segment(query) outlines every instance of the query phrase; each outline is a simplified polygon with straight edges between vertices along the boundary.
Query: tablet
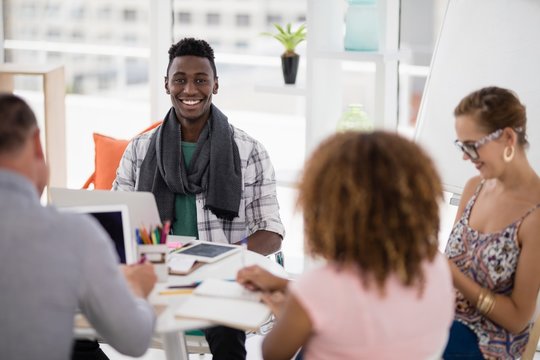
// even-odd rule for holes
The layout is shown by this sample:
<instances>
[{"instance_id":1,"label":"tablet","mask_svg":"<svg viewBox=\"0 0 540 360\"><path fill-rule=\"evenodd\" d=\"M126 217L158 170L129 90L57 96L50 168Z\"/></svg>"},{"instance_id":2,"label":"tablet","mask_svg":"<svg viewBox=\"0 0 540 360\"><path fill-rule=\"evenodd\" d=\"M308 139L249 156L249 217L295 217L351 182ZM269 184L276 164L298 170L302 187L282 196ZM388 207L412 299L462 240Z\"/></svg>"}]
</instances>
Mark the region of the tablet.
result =
<instances>
[{"instance_id":1,"label":"tablet","mask_svg":"<svg viewBox=\"0 0 540 360\"><path fill-rule=\"evenodd\" d=\"M192 245L187 246L173 252L175 254L192 257L197 261L209 263L217 261L223 258L236 253L240 251L242 247L235 245L223 244L219 244L208 242L197 241Z\"/></svg>"}]
</instances>

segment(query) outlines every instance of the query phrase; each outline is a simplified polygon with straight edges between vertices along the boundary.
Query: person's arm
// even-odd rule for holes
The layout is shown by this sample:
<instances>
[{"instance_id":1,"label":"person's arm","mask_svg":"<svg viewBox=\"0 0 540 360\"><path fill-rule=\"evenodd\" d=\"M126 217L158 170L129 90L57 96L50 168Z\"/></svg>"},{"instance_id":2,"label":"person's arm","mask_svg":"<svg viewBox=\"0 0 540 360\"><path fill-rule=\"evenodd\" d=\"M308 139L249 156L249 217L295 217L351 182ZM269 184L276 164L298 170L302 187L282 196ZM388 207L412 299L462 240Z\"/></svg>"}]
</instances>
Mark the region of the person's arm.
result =
<instances>
[{"instance_id":1,"label":"person's arm","mask_svg":"<svg viewBox=\"0 0 540 360\"><path fill-rule=\"evenodd\" d=\"M287 279L274 275L268 271L257 265L254 265L245 267L238 271L237 276L237 282L251 290L260 290L266 292L280 291L285 292L289 283Z\"/></svg>"},{"instance_id":2,"label":"person's arm","mask_svg":"<svg viewBox=\"0 0 540 360\"><path fill-rule=\"evenodd\" d=\"M540 286L540 261L537 260L540 253L540 243L537 238L540 231L540 213L537 211L525 219L519 231L522 246L515 277L513 290L511 296L495 295L495 305L486 317L513 333L520 333L530 321L535 309ZM450 261L453 281L454 285L471 304L475 305L483 288L473 280L461 272L454 263Z\"/></svg>"},{"instance_id":3,"label":"person's arm","mask_svg":"<svg viewBox=\"0 0 540 360\"><path fill-rule=\"evenodd\" d=\"M284 228L279 215L279 207L276 194L276 188L275 175L273 167L267 152L260 144L256 144L252 150L249 156L245 172L244 185L244 192L246 221L251 234L248 241L248 249L259 253L263 255L268 255L277 251L281 248L281 244L284 234Z\"/></svg>"},{"instance_id":4,"label":"person's arm","mask_svg":"<svg viewBox=\"0 0 540 360\"><path fill-rule=\"evenodd\" d=\"M150 262L146 262L142 264L126 265L122 265L121 268L124 276L131 290L135 296L145 299L148 297L154 286L157 280L157 279L154 267Z\"/></svg>"},{"instance_id":5,"label":"person's arm","mask_svg":"<svg viewBox=\"0 0 540 360\"><path fill-rule=\"evenodd\" d=\"M83 265L79 295L79 305L81 310L95 329L104 339L108 343L119 352L131 356L141 356L147 349L150 343L155 323L155 314L152 306L143 298L134 296L134 292L144 297L156 281L151 279L144 280L132 291L129 287L125 277L122 273L111 241L97 223L86 221L78 221L77 226L81 247L82 256L81 260ZM144 266L138 269L148 275L148 271Z\"/></svg>"},{"instance_id":6,"label":"person's arm","mask_svg":"<svg viewBox=\"0 0 540 360\"><path fill-rule=\"evenodd\" d=\"M280 250L282 240L281 236L276 233L270 231L260 230L255 232L255 233L248 237L248 249L250 250L266 256L276 252Z\"/></svg>"},{"instance_id":7,"label":"person's arm","mask_svg":"<svg viewBox=\"0 0 540 360\"><path fill-rule=\"evenodd\" d=\"M287 360L291 359L298 350L306 344L312 332L312 323L306 311L301 305L294 295L289 294L286 299L280 317L270 333L266 335L262 346L263 358L266 360L278 360L280 359Z\"/></svg>"}]
</instances>

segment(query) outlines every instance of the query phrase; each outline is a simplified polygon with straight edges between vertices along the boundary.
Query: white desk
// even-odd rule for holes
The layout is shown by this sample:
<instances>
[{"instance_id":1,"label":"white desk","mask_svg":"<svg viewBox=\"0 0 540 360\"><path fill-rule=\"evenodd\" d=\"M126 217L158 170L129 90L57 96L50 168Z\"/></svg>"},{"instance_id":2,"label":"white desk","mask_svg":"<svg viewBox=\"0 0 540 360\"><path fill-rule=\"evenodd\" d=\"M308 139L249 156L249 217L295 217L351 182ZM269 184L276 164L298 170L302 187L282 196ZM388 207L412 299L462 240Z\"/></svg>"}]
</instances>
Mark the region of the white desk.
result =
<instances>
[{"instance_id":1,"label":"white desk","mask_svg":"<svg viewBox=\"0 0 540 360\"><path fill-rule=\"evenodd\" d=\"M237 253L224 259L212 264L207 264L201 267L190 274L185 276L169 275L167 283L157 283L149 297L149 301L154 305L167 305L166 309L158 317L155 330L155 335L163 340L163 346L167 360L187 360L188 356L183 332L189 330L198 329L217 325L209 321L180 319L174 316L174 309L182 302L186 295L159 295L159 291L163 290L172 285L186 285L209 278L230 279L234 279L238 271L242 268L241 253ZM245 255L246 265L252 265L256 264L277 275L285 277L287 273L281 266L267 258L255 252L247 251ZM76 336L84 336L95 335L94 330L76 328Z\"/></svg>"}]
</instances>

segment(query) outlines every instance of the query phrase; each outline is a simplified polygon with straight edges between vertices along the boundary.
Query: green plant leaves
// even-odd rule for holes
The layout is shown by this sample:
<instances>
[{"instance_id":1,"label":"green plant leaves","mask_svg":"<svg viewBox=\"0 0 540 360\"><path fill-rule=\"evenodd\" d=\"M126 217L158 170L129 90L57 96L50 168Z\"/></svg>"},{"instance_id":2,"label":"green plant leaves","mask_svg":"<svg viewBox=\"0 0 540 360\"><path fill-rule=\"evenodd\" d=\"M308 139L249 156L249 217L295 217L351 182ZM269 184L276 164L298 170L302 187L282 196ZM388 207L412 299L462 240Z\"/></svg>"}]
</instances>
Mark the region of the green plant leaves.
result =
<instances>
[{"instance_id":1,"label":"green plant leaves","mask_svg":"<svg viewBox=\"0 0 540 360\"><path fill-rule=\"evenodd\" d=\"M284 29L283 27L278 24L274 23L273 26L277 29L277 33L273 33L265 32L260 35L270 36L274 38L280 42L285 48L286 52L290 52L294 53L294 51L297 45L306 39L307 32L305 23L303 24L295 31L293 31L291 23L288 23Z\"/></svg>"}]
</instances>

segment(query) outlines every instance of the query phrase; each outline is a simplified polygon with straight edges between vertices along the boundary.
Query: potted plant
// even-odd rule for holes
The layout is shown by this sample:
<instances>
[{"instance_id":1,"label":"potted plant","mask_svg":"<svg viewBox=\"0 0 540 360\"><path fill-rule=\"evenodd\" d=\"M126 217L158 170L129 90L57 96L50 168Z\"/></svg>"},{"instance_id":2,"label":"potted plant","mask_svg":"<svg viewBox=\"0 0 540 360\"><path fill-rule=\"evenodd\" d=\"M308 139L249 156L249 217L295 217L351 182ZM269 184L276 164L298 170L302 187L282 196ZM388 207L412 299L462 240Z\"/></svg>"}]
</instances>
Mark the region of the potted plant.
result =
<instances>
[{"instance_id":1,"label":"potted plant","mask_svg":"<svg viewBox=\"0 0 540 360\"><path fill-rule=\"evenodd\" d=\"M297 30L293 31L290 23L287 24L285 28L275 23L272 25L277 29L278 33L263 33L263 35L270 36L279 41L285 48L285 52L281 55L283 76L286 84L295 84L299 61L299 55L294 52L297 45L306 39L307 32L305 24L300 25Z\"/></svg>"}]
</instances>

